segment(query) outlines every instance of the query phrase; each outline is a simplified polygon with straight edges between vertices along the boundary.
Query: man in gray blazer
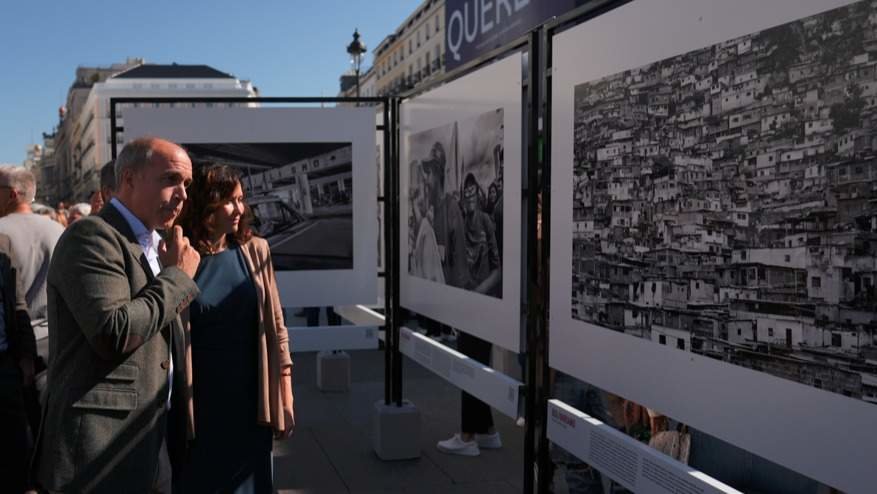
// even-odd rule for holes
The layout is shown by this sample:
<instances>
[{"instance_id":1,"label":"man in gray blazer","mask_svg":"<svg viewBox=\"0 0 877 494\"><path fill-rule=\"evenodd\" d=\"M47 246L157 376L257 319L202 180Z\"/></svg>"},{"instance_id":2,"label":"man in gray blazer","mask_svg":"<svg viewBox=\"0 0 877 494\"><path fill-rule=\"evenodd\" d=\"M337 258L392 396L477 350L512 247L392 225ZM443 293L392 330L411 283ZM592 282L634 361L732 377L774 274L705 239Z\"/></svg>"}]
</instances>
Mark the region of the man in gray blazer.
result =
<instances>
[{"instance_id":1,"label":"man in gray blazer","mask_svg":"<svg viewBox=\"0 0 877 494\"><path fill-rule=\"evenodd\" d=\"M47 399L36 461L37 480L49 491L126 493L171 492L170 454L176 438L167 434L176 422L168 417L186 407L174 398L191 390L181 384L186 371L182 350L182 330L178 315L199 292L193 278L201 258L173 222L181 211L192 176L191 160L181 146L159 139L139 139L126 144L116 161L117 188L115 197L98 215L86 217L72 224L58 241L50 267L48 285L50 348L53 364L49 372ZM155 229L163 229L167 232L163 241Z\"/></svg>"}]
</instances>

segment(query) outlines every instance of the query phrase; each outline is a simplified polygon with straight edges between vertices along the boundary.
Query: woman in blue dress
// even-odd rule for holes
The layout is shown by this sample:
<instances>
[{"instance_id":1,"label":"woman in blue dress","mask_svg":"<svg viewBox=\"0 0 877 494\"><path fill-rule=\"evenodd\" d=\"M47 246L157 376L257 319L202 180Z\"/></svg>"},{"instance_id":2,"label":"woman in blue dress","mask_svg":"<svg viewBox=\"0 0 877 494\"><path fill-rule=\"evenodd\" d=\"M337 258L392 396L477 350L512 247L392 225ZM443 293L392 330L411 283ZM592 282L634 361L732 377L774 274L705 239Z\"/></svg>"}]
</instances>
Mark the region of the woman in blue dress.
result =
<instances>
[{"instance_id":1,"label":"woman in blue dress","mask_svg":"<svg viewBox=\"0 0 877 494\"><path fill-rule=\"evenodd\" d=\"M189 449L183 471L175 479L176 486L184 493L273 493L272 439L288 437L292 433L294 422L291 376L292 365L287 332L283 320L269 248L265 240L254 236L249 226L250 213L245 203L239 175L230 167L223 165L203 165L195 170L186 206L180 220L186 234L202 256L195 280L201 292L183 316L187 330L187 354L192 372L193 401L190 405Z\"/></svg>"}]
</instances>

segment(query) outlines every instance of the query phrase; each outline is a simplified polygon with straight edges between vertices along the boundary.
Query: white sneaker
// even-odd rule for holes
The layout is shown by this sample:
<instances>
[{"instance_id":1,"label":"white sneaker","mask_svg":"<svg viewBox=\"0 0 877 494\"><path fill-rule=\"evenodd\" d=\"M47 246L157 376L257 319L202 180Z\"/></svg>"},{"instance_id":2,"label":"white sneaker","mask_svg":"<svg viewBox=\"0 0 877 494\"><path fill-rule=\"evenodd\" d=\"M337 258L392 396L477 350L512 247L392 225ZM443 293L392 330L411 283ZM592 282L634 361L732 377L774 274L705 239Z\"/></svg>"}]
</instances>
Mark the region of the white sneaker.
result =
<instances>
[{"instance_id":1,"label":"white sneaker","mask_svg":"<svg viewBox=\"0 0 877 494\"><path fill-rule=\"evenodd\" d=\"M502 447L502 444L500 436L498 432L491 434L475 434L475 441L479 448L490 449L498 449Z\"/></svg>"},{"instance_id":2,"label":"white sneaker","mask_svg":"<svg viewBox=\"0 0 877 494\"><path fill-rule=\"evenodd\" d=\"M467 456L476 456L481 455L477 441L463 441L460 436L460 434L454 434L454 436L449 439L437 442L437 449L443 453Z\"/></svg>"}]
</instances>

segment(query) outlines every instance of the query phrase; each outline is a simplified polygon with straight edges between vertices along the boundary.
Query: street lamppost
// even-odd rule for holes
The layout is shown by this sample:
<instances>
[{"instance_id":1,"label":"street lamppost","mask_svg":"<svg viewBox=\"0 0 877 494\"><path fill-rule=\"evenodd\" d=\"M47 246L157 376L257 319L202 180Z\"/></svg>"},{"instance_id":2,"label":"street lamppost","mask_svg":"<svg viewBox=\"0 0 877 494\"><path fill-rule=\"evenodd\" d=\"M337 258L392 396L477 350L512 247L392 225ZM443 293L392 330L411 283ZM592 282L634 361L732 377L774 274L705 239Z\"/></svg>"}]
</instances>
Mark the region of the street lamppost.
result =
<instances>
[{"instance_id":1,"label":"street lamppost","mask_svg":"<svg viewBox=\"0 0 877 494\"><path fill-rule=\"evenodd\" d=\"M353 64L355 73L356 93L356 98L360 98L360 72L363 56L367 50L366 46L360 41L360 36L356 28L353 34L353 40L347 47L347 52L351 57L351 63ZM357 101L356 105L359 106L359 102Z\"/></svg>"}]
</instances>

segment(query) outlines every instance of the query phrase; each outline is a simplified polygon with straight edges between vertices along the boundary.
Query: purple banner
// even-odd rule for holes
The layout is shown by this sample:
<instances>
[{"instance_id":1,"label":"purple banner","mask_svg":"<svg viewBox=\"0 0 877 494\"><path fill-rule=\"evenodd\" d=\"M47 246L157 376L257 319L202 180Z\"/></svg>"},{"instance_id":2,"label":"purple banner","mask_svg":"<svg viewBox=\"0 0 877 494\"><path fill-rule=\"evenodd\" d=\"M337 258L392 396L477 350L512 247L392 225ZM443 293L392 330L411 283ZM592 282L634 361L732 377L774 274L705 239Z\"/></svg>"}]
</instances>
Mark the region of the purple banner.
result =
<instances>
[{"instance_id":1,"label":"purple banner","mask_svg":"<svg viewBox=\"0 0 877 494\"><path fill-rule=\"evenodd\" d=\"M552 17L563 14L588 0L445 0L445 26L446 70L451 70L492 50L513 41Z\"/></svg>"}]
</instances>

